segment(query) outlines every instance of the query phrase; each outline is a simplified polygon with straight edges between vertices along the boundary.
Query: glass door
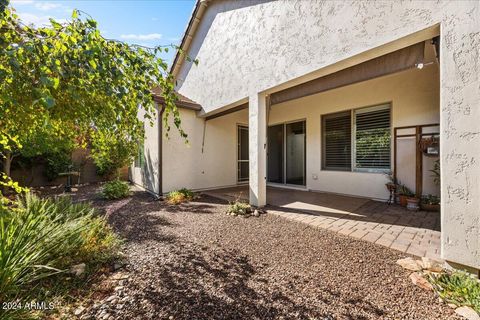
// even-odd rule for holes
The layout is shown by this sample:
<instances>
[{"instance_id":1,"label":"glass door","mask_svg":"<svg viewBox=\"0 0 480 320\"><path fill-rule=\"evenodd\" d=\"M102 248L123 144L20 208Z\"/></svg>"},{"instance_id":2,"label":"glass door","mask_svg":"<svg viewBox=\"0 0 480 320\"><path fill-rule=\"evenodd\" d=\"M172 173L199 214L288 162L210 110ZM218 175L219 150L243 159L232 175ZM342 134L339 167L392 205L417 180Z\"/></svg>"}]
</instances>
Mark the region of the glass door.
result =
<instances>
[{"instance_id":1,"label":"glass door","mask_svg":"<svg viewBox=\"0 0 480 320\"><path fill-rule=\"evenodd\" d=\"M245 182L249 180L249 144L248 139L249 141L248 127L244 126L238 126L237 133L237 139L238 143L237 152L237 182Z\"/></svg>"},{"instance_id":2,"label":"glass door","mask_svg":"<svg viewBox=\"0 0 480 320\"><path fill-rule=\"evenodd\" d=\"M284 183L284 128L284 123L279 125L275 125L268 128L267 139L268 150L267 155L267 181L275 183Z\"/></svg>"},{"instance_id":3,"label":"glass door","mask_svg":"<svg viewBox=\"0 0 480 320\"><path fill-rule=\"evenodd\" d=\"M267 178L267 182L276 183L305 186L306 184L306 121L299 121L297 122L275 125L268 128Z\"/></svg>"},{"instance_id":4,"label":"glass door","mask_svg":"<svg viewBox=\"0 0 480 320\"><path fill-rule=\"evenodd\" d=\"M289 123L285 125L286 135L286 184L299 185L305 185L305 171L306 150L305 146L306 138L305 121L300 121L302 122Z\"/></svg>"}]
</instances>

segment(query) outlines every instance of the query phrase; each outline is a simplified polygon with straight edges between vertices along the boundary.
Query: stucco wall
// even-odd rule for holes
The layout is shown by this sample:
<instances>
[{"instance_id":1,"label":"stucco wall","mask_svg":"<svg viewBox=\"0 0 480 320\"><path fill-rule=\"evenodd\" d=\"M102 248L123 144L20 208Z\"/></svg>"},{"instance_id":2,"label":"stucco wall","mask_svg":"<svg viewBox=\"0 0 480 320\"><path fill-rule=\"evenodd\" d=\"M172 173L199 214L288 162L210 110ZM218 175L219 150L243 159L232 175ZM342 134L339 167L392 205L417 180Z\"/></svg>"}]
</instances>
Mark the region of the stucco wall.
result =
<instances>
[{"instance_id":1,"label":"stucco wall","mask_svg":"<svg viewBox=\"0 0 480 320\"><path fill-rule=\"evenodd\" d=\"M392 127L439 123L439 71L437 65L431 65L422 70L414 69L337 89L272 106L269 115L269 124L273 124L292 121L298 119L306 119L307 137L307 165L306 176L308 189L361 196L379 199L388 199L388 193L385 187L386 177L381 173L349 172L322 170L321 157L321 115L390 102L392 107ZM414 190L415 186L415 153L414 148L403 148L399 145L398 156L406 161L399 161L398 171L400 180L410 188ZM424 187L431 193L438 194L438 189L434 186L429 172L424 173ZM413 172L409 166L413 162ZM393 163L393 148L392 150L392 165Z\"/></svg>"},{"instance_id":2,"label":"stucco wall","mask_svg":"<svg viewBox=\"0 0 480 320\"><path fill-rule=\"evenodd\" d=\"M471 266L480 267L480 123L480 1L289 1L285 0L258 4L254 1L218 1L211 3L199 27L198 36L194 39L189 55L200 60L199 66L192 68L187 64L181 69L178 77L180 92L201 104L207 112L236 102L263 91L309 75L363 52L386 46L419 31L439 24L441 31L441 118L442 224L442 257Z\"/></svg>"},{"instance_id":3,"label":"stucco wall","mask_svg":"<svg viewBox=\"0 0 480 320\"><path fill-rule=\"evenodd\" d=\"M136 167L132 164L129 171L130 179L133 183L143 187L149 191L155 193L159 193L159 140L158 142L159 134L159 130L158 121L155 121L151 127L150 122L151 121L143 119L144 113L143 109L140 109L138 116L140 120L144 122L145 135L144 146L145 164L141 167Z\"/></svg>"},{"instance_id":4,"label":"stucco wall","mask_svg":"<svg viewBox=\"0 0 480 320\"><path fill-rule=\"evenodd\" d=\"M168 138L163 137L163 193L184 187L195 189L206 189L215 187L230 186L237 184L237 124L248 125L248 110L244 110L221 117L207 121L205 128L205 140L203 144L204 149L202 154L202 145L205 122L203 118L198 118L193 110L180 109L180 114L182 121L182 127L188 135L188 145L173 126Z\"/></svg>"}]
</instances>

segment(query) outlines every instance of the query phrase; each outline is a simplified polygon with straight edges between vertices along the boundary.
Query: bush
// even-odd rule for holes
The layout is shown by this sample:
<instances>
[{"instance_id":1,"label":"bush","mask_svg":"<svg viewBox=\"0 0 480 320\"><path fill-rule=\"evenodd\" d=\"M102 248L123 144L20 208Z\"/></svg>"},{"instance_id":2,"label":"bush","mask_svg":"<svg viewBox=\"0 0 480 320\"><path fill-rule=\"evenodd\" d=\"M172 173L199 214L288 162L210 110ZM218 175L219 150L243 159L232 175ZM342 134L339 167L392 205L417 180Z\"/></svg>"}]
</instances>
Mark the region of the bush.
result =
<instances>
[{"instance_id":1,"label":"bush","mask_svg":"<svg viewBox=\"0 0 480 320\"><path fill-rule=\"evenodd\" d=\"M58 177L60 173L71 171L73 164L71 157L71 152L66 150L65 152L61 152L50 154L45 155L46 163L46 167L45 174L48 180L51 181Z\"/></svg>"},{"instance_id":2,"label":"bush","mask_svg":"<svg viewBox=\"0 0 480 320\"><path fill-rule=\"evenodd\" d=\"M92 135L92 139L91 143L92 145L90 157L92 158L96 166L98 175L108 175L117 173L119 169L129 164L137 153L137 143L133 141L127 136L120 133L116 133L99 131L95 131Z\"/></svg>"},{"instance_id":3,"label":"bush","mask_svg":"<svg viewBox=\"0 0 480 320\"><path fill-rule=\"evenodd\" d=\"M236 200L236 201L229 203L229 205L227 209L227 214L234 215L245 215L249 214L253 211L252 210L251 206L247 203Z\"/></svg>"},{"instance_id":4,"label":"bush","mask_svg":"<svg viewBox=\"0 0 480 320\"><path fill-rule=\"evenodd\" d=\"M42 199L28 193L26 196L18 201L18 206L15 210L4 207L0 213L0 301L8 301L20 297L27 299L29 295L29 289L41 279L65 272L71 265L81 262L90 264L104 262L113 257L120 242L103 218L97 215L94 209L89 204L73 204L69 198L63 197L52 199ZM2 310L0 310L0 318L2 318Z\"/></svg>"},{"instance_id":5,"label":"bush","mask_svg":"<svg viewBox=\"0 0 480 320\"><path fill-rule=\"evenodd\" d=\"M106 199L118 199L126 197L130 194L130 188L128 183L127 182L116 179L117 180L110 181L104 184L102 191L102 196Z\"/></svg>"},{"instance_id":6,"label":"bush","mask_svg":"<svg viewBox=\"0 0 480 320\"><path fill-rule=\"evenodd\" d=\"M430 275L429 279L438 295L448 303L452 303L458 306L468 306L473 308L476 312L480 313L480 280L476 279L465 272L459 271L455 271L453 272L449 272L438 275Z\"/></svg>"},{"instance_id":7,"label":"bush","mask_svg":"<svg viewBox=\"0 0 480 320\"><path fill-rule=\"evenodd\" d=\"M195 196L194 192L186 188L183 188L178 190L172 191L167 194L166 199L169 204L178 204L187 201L193 200Z\"/></svg>"}]
</instances>

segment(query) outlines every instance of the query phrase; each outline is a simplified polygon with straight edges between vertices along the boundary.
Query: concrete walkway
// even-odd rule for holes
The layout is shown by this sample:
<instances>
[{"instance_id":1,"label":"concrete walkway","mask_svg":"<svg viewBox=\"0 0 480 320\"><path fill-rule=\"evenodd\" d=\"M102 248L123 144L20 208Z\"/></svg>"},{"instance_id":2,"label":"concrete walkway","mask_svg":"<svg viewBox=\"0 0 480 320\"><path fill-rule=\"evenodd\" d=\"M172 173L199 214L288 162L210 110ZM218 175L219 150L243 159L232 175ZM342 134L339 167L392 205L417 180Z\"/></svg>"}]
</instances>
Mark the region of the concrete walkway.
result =
<instances>
[{"instance_id":1,"label":"concrete walkway","mask_svg":"<svg viewBox=\"0 0 480 320\"><path fill-rule=\"evenodd\" d=\"M429 212L421 211L415 212L409 211L398 205L388 205L384 203L367 199L316 192L311 192L267 187L267 209L269 213L307 224L311 226L325 229L345 235L381 245L420 257L428 257L433 259L440 260L440 214L436 212ZM213 190L203 193L219 198L230 201L237 199L248 199L248 186L241 186L237 187Z\"/></svg>"}]
</instances>

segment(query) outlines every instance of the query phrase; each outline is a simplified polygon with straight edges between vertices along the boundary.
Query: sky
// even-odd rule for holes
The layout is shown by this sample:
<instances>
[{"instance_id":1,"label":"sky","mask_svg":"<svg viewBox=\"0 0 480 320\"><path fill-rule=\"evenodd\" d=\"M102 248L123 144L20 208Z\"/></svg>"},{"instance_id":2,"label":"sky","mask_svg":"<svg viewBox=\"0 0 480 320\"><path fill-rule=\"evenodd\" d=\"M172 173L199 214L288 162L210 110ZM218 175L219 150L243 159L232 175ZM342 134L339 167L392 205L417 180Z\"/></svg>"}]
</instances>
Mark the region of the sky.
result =
<instances>
[{"instance_id":1,"label":"sky","mask_svg":"<svg viewBox=\"0 0 480 320\"><path fill-rule=\"evenodd\" d=\"M53 18L61 23L70 18L74 8L85 12L92 16L97 22L102 35L106 38L121 40L130 43L139 44L150 47L157 45L179 44L195 4L195 0L119 0L115 1L99 0L85 0L67 1L53 0L47 1L25 0L11 0L10 3L24 23L39 26L49 24L49 18ZM171 64L175 50L171 50L167 53L161 56Z\"/></svg>"}]
</instances>

